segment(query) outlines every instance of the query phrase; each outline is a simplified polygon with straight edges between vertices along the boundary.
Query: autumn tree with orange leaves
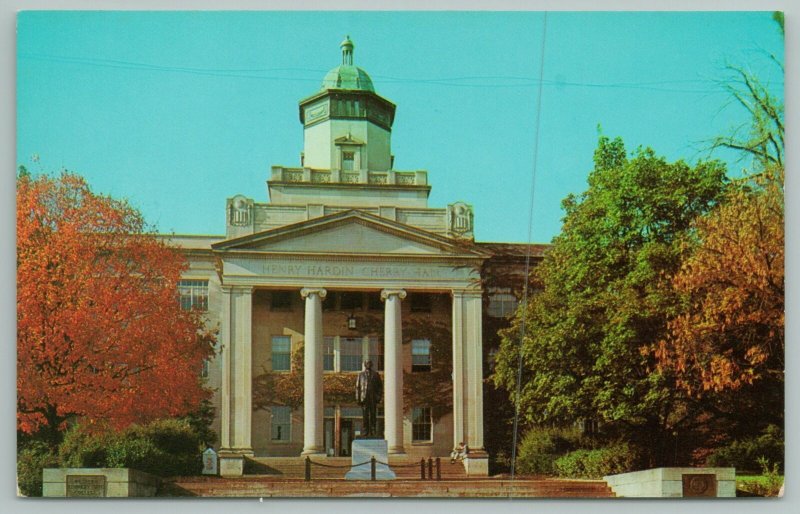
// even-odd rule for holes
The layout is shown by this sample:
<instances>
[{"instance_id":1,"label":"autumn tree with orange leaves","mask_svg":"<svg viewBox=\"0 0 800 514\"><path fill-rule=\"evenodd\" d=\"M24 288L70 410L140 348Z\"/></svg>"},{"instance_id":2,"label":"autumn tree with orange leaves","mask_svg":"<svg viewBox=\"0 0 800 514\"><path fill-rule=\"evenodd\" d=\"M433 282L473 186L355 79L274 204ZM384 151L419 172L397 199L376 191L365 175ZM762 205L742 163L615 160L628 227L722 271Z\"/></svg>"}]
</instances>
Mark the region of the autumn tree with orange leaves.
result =
<instances>
[{"instance_id":1,"label":"autumn tree with orange leaves","mask_svg":"<svg viewBox=\"0 0 800 514\"><path fill-rule=\"evenodd\" d=\"M177 283L186 264L181 256L151 234L141 215L126 202L93 193L82 177L66 172L57 177L20 175L17 184L17 430L56 442L70 420L107 425L115 428L168 416L180 416L196 410L208 394L199 378L203 360L211 356L213 337L203 329L202 313L181 310L177 295Z\"/></svg>"},{"instance_id":2,"label":"autumn tree with orange leaves","mask_svg":"<svg viewBox=\"0 0 800 514\"><path fill-rule=\"evenodd\" d=\"M674 288L685 297L685 309L670 324L670 335L658 345L658 356L662 366L676 371L679 385L697 396L707 392L737 391L741 395L748 386L759 385L758 394L762 398L766 386L782 404L784 380L784 105L758 78L741 68L731 67L734 78L727 87L732 97L750 116L749 124L742 130L715 140L714 144L739 151L743 157L752 159L749 174L730 187L727 199L709 214L696 220L696 237L690 247L691 253L673 279ZM783 15L776 12L774 17L783 35ZM772 62L783 72L783 65L773 57Z\"/></svg>"},{"instance_id":3,"label":"autumn tree with orange leaves","mask_svg":"<svg viewBox=\"0 0 800 514\"><path fill-rule=\"evenodd\" d=\"M764 174L733 190L728 199L707 217L699 218L696 223L698 236L702 242L685 262L673 281L675 288L686 296L686 311L670 322L670 337L659 346L658 356L663 365L677 371L678 385L699 396L707 391L739 390L758 382L773 383L776 391L782 393L784 380L784 198L782 186L782 174L779 170L776 178Z\"/></svg>"}]
</instances>

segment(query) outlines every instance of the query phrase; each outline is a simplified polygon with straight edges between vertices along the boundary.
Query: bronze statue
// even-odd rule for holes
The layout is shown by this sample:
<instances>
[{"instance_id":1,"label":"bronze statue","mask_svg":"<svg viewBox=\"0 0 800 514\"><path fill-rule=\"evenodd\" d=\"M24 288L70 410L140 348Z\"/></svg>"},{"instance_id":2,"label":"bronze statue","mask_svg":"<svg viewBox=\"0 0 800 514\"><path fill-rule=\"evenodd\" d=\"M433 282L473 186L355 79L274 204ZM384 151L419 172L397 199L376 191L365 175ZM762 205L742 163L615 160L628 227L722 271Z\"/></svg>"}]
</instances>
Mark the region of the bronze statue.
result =
<instances>
[{"instance_id":1,"label":"bronze statue","mask_svg":"<svg viewBox=\"0 0 800 514\"><path fill-rule=\"evenodd\" d=\"M368 360L363 363L364 370L359 373L356 384L356 401L362 407L363 437L378 437L377 428L377 406L381 399L383 392L383 388L382 381L379 374L372 369L372 362Z\"/></svg>"}]
</instances>

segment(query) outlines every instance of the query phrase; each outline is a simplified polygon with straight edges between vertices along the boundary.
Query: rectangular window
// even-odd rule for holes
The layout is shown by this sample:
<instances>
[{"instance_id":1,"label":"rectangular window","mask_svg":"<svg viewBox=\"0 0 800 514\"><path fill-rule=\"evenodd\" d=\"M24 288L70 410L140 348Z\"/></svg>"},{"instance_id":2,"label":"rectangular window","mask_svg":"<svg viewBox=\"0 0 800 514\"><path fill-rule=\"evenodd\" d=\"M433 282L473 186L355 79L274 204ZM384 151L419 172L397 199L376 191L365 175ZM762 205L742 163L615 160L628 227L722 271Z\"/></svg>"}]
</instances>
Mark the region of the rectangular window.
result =
<instances>
[{"instance_id":1,"label":"rectangular window","mask_svg":"<svg viewBox=\"0 0 800 514\"><path fill-rule=\"evenodd\" d=\"M291 371L291 340L290 336L273 336L271 341L272 347L272 371Z\"/></svg>"},{"instance_id":2,"label":"rectangular window","mask_svg":"<svg viewBox=\"0 0 800 514\"><path fill-rule=\"evenodd\" d=\"M178 285L181 308L184 310L193 310L208 311L208 280L179 280Z\"/></svg>"},{"instance_id":3,"label":"rectangular window","mask_svg":"<svg viewBox=\"0 0 800 514\"><path fill-rule=\"evenodd\" d=\"M373 369L377 371L383 371L384 367L383 344L381 338L370 338L368 342L369 344L369 358L373 363Z\"/></svg>"},{"instance_id":4,"label":"rectangular window","mask_svg":"<svg viewBox=\"0 0 800 514\"><path fill-rule=\"evenodd\" d=\"M362 368L362 350L363 342L362 338L346 338L342 337L340 340L340 371L344 372L351 371L360 371Z\"/></svg>"},{"instance_id":5,"label":"rectangular window","mask_svg":"<svg viewBox=\"0 0 800 514\"><path fill-rule=\"evenodd\" d=\"M412 340L412 372L422 372L431 370L431 353L430 351L431 343L428 339Z\"/></svg>"},{"instance_id":6,"label":"rectangular window","mask_svg":"<svg viewBox=\"0 0 800 514\"><path fill-rule=\"evenodd\" d=\"M431 312L432 308L432 295L425 293L411 293L409 298L411 307L411 312Z\"/></svg>"},{"instance_id":7,"label":"rectangular window","mask_svg":"<svg viewBox=\"0 0 800 514\"><path fill-rule=\"evenodd\" d=\"M272 291L271 296L271 311L286 311L291 310L292 304L292 291Z\"/></svg>"},{"instance_id":8,"label":"rectangular window","mask_svg":"<svg viewBox=\"0 0 800 514\"><path fill-rule=\"evenodd\" d=\"M271 437L272 441L280 441L287 442L291 440L291 408L284 406L276 406L271 408Z\"/></svg>"},{"instance_id":9,"label":"rectangular window","mask_svg":"<svg viewBox=\"0 0 800 514\"><path fill-rule=\"evenodd\" d=\"M348 171L352 171L354 168L354 159L355 155L354 152L342 151L342 170Z\"/></svg>"},{"instance_id":10,"label":"rectangular window","mask_svg":"<svg viewBox=\"0 0 800 514\"><path fill-rule=\"evenodd\" d=\"M334 351L335 347L335 338L330 336L323 337L323 371L335 371L334 364L334 359L335 355Z\"/></svg>"},{"instance_id":11,"label":"rectangular window","mask_svg":"<svg viewBox=\"0 0 800 514\"><path fill-rule=\"evenodd\" d=\"M209 376L210 363L208 359L204 359L202 365L201 374L201 378L208 378Z\"/></svg>"},{"instance_id":12,"label":"rectangular window","mask_svg":"<svg viewBox=\"0 0 800 514\"><path fill-rule=\"evenodd\" d=\"M363 413L361 407L355 407L341 406L340 409L340 413L342 418L362 418Z\"/></svg>"},{"instance_id":13,"label":"rectangular window","mask_svg":"<svg viewBox=\"0 0 800 514\"><path fill-rule=\"evenodd\" d=\"M412 440L416 442L430 442L432 439L432 424L431 409L428 407L414 407L412 410Z\"/></svg>"},{"instance_id":14,"label":"rectangular window","mask_svg":"<svg viewBox=\"0 0 800 514\"><path fill-rule=\"evenodd\" d=\"M491 294L487 310L487 314L492 317L499 318L505 318L514 314L518 304L517 298L506 289L495 293Z\"/></svg>"}]
</instances>

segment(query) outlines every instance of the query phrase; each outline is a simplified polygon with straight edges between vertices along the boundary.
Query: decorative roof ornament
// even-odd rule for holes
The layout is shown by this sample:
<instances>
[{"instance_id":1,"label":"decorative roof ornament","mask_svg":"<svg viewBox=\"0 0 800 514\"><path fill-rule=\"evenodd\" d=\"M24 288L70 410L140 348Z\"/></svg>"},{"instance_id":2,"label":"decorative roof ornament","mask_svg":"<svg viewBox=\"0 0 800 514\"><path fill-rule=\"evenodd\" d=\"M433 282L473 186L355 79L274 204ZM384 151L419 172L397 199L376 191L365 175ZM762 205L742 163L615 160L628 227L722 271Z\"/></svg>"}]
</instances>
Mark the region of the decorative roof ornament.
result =
<instances>
[{"instance_id":1,"label":"decorative roof ornament","mask_svg":"<svg viewBox=\"0 0 800 514\"><path fill-rule=\"evenodd\" d=\"M342 65L353 66L353 54L354 44L350 39L348 34L339 46L342 48Z\"/></svg>"},{"instance_id":2,"label":"decorative roof ornament","mask_svg":"<svg viewBox=\"0 0 800 514\"><path fill-rule=\"evenodd\" d=\"M448 205L447 210L447 228L448 234L452 237L470 239L474 239L473 226L474 228L474 212L472 206L460 201Z\"/></svg>"}]
</instances>

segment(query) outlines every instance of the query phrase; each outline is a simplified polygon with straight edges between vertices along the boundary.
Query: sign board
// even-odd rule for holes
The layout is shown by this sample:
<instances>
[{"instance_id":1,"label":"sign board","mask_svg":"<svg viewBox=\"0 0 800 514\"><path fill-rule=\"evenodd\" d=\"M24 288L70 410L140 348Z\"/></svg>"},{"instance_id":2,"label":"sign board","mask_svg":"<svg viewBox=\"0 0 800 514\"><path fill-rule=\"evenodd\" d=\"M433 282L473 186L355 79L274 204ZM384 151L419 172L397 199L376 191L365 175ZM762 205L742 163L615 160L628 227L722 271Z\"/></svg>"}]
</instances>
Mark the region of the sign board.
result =
<instances>
[{"instance_id":1,"label":"sign board","mask_svg":"<svg viewBox=\"0 0 800 514\"><path fill-rule=\"evenodd\" d=\"M202 474L207 475L218 475L218 467L217 453L211 448L209 448L203 452L203 465Z\"/></svg>"},{"instance_id":2,"label":"sign board","mask_svg":"<svg viewBox=\"0 0 800 514\"><path fill-rule=\"evenodd\" d=\"M102 475L66 475L66 497L106 497L106 477Z\"/></svg>"},{"instance_id":3,"label":"sign board","mask_svg":"<svg viewBox=\"0 0 800 514\"><path fill-rule=\"evenodd\" d=\"M717 497L717 485L716 474L682 474L682 493L683 497Z\"/></svg>"}]
</instances>

